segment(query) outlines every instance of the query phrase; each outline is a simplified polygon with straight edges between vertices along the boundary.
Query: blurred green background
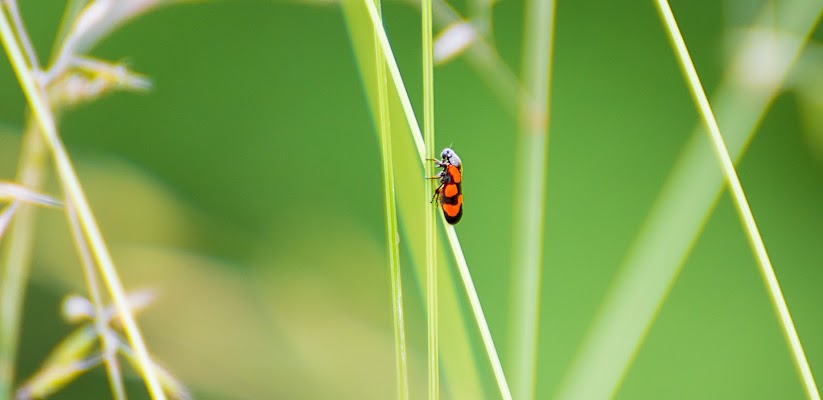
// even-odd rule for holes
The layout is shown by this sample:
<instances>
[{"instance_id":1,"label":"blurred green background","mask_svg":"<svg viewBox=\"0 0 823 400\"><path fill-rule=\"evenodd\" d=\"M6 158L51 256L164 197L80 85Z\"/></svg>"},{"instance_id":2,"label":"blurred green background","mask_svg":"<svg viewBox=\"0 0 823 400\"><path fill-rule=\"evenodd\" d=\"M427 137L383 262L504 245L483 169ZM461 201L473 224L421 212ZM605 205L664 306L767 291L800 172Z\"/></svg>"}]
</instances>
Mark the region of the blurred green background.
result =
<instances>
[{"instance_id":1,"label":"blurred green background","mask_svg":"<svg viewBox=\"0 0 823 400\"><path fill-rule=\"evenodd\" d=\"M146 94L118 93L66 112L59 127L128 288L154 288L158 300L139 316L150 350L201 399L389 399L396 393L379 146L341 8L335 3L255 1L180 3L148 13L115 31L91 52L94 57L124 61L153 80L153 90ZM699 120L652 2L557 2L537 390L539 400L554 397L582 339L662 186ZM621 398L803 398L803 390L730 198L723 194L693 250L616 397ZM823 147L822 101L788 88L771 106L739 166L740 174L814 373L823 377L823 230ZM452 145L466 165L465 214L457 229L504 366L508 356L510 277L516 120L470 65L459 58L435 70L437 148ZM59 317L60 299L68 293L85 293L78 263L62 213L43 211L26 305L18 374L22 378L34 372L50 349L73 328ZM729 38L754 18L739 1L674 1L672 7L710 97L729 63ZM420 13L408 3L385 2L385 25L415 108L421 113ZM13 180L26 103L7 61L0 68L0 178ZM425 395L425 305L408 256L403 257L413 399ZM520 71L523 1L505 0L494 5L493 41L505 64ZM22 13L43 61L47 59L63 10L63 2L36 0L21 3ZM55 395L55 399L110 398L104 369L99 367ZM498 396L478 338L475 357L489 400ZM807 77L823 77L823 65L801 57L813 74L793 75L799 86L812 86ZM132 398L146 398L142 384L133 374L127 385ZM810 43L821 46L823 28L817 27ZM443 382L446 398L463 399ZM468 6L459 0L450 4L465 14Z\"/></svg>"}]
</instances>

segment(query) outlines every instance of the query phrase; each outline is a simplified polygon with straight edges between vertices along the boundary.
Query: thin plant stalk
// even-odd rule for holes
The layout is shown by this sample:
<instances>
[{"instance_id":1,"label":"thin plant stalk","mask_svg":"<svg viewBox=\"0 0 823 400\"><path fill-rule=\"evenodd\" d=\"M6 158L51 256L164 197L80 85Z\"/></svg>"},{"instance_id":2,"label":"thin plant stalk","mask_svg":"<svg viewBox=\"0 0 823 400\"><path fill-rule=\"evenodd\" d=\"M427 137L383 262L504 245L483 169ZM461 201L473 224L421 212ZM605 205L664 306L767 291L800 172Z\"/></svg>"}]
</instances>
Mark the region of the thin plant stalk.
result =
<instances>
[{"instance_id":1,"label":"thin plant stalk","mask_svg":"<svg viewBox=\"0 0 823 400\"><path fill-rule=\"evenodd\" d=\"M0 287L0 399L10 399L12 394L15 371L15 363L19 343L22 306L28 277L34 233L34 226L38 206L23 203L20 207L11 226L3 251L3 263L5 267ZM35 123L29 123L24 136L16 182L32 190L37 190L43 185L46 153L45 143Z\"/></svg>"},{"instance_id":2,"label":"thin plant stalk","mask_svg":"<svg viewBox=\"0 0 823 400\"><path fill-rule=\"evenodd\" d=\"M164 399L166 398L159 384L144 341L133 316L128 307L124 289L117 275L115 267L96 222L67 153L58 135L53 115L43 94L32 73L28 68L25 59L12 31L9 21L5 13L0 13L0 38L7 53L24 93L28 100L48 147L52 153L59 178L67 199L75 205L78 217L104 281L108 289L123 323L126 334L131 342L141 366L140 371L153 399Z\"/></svg>"},{"instance_id":3,"label":"thin plant stalk","mask_svg":"<svg viewBox=\"0 0 823 400\"><path fill-rule=\"evenodd\" d=\"M386 74L385 58L382 53L379 43L375 35L375 59L378 100L379 135L381 150L384 190L384 200L386 224L386 242L388 246L392 301L397 382L397 399L402 400L407 400L409 396L408 371L403 306L402 283L400 267L398 220L396 206L391 137L391 123L389 111L389 103ZM376 7L380 7L380 0L375 0Z\"/></svg>"},{"instance_id":4,"label":"thin plant stalk","mask_svg":"<svg viewBox=\"0 0 823 400\"><path fill-rule=\"evenodd\" d=\"M476 318L483 343L486 348L492 350L487 353L502 399L507 400L512 400L512 395L499 358L494 343L490 330L487 324L474 284L455 229L452 225L444 224L446 227L446 233L454 255L456 264L465 288L471 309Z\"/></svg>"},{"instance_id":5,"label":"thin plant stalk","mask_svg":"<svg viewBox=\"0 0 823 400\"><path fill-rule=\"evenodd\" d=\"M715 161L702 122L691 132L689 141L681 153L621 265L561 383L556 398L561 399L608 398L616 395L697 239L719 199L724 185L724 176L714 165ZM756 30L766 31L785 48L770 57L775 67L767 84L752 85L740 80L742 68L752 68L748 63L729 63L711 101L719 125L724 127L724 140L735 159L739 161L756 133L758 125L783 88L783 84L823 14L823 7L815 0L780 2L777 15L781 16L777 31L761 28ZM761 12L753 25L763 27L773 27L775 22L769 12ZM736 45L729 53L742 61L750 47L746 40Z\"/></svg>"},{"instance_id":6,"label":"thin plant stalk","mask_svg":"<svg viewBox=\"0 0 823 400\"><path fill-rule=\"evenodd\" d=\"M383 26L378 12L374 4L367 0L364 0L370 18L373 25L375 34L381 47L382 54L386 59L386 64L391 80L395 87L409 128L422 165L427 165L427 154L422 133L415 116L408 93L405 88L396 60L393 55L389 41Z\"/></svg>"},{"instance_id":7,"label":"thin plant stalk","mask_svg":"<svg viewBox=\"0 0 823 400\"><path fill-rule=\"evenodd\" d=\"M19 10L17 0L7 0L4 2L9 12L10 16L14 28L21 45L28 59L29 64L32 69L36 71L40 69L39 63L33 44L28 36L21 16Z\"/></svg>"},{"instance_id":8,"label":"thin plant stalk","mask_svg":"<svg viewBox=\"0 0 823 400\"><path fill-rule=\"evenodd\" d=\"M821 399L818 390L795 327L761 236L732 161L711 108L669 4L666 0L657 0L656 4L662 20L671 41L697 107L706 125L714 151L729 186L734 204L742 220L751 247L757 260L770 297L792 354L794 363L800 374L808 399Z\"/></svg>"},{"instance_id":9,"label":"thin plant stalk","mask_svg":"<svg viewBox=\"0 0 823 400\"><path fill-rule=\"evenodd\" d=\"M517 106L519 93L523 90L517 77L509 67L502 59L494 47L486 41L486 36L477 35L470 46L464 50L462 54L470 66L477 72L479 77L494 91L502 108L512 116L517 116ZM449 26L467 20L456 9L444 0L433 0L433 22L440 28ZM417 0L405 0L406 3L416 7L418 3Z\"/></svg>"},{"instance_id":10,"label":"thin plant stalk","mask_svg":"<svg viewBox=\"0 0 823 400\"><path fill-rule=\"evenodd\" d=\"M436 221L433 207L427 206L425 214L426 249L427 283L427 314L429 390L429 399L435 400L439 398L440 393L439 374L438 289L437 281L436 234ZM421 4L422 34L423 102L423 129L427 153L434 156L434 101L433 78L433 42L432 19L432 0L422 0ZM434 165L428 161L424 166L427 177L434 176Z\"/></svg>"},{"instance_id":11,"label":"thin plant stalk","mask_svg":"<svg viewBox=\"0 0 823 400\"><path fill-rule=\"evenodd\" d=\"M121 369L116 357L117 351L117 342L109 332L108 322L104 311L104 307L97 276L94 269L94 262L81 228L74 205L69 200L65 204L68 221L72 235L83 265L84 275L94 309L94 325L101 342L103 362L105 366L114 400L125 400L126 396Z\"/></svg>"},{"instance_id":12,"label":"thin plant stalk","mask_svg":"<svg viewBox=\"0 0 823 400\"><path fill-rule=\"evenodd\" d=\"M17 350L19 343L20 325L22 305L25 292L33 233L32 227L36 208L30 204L23 204L15 220L5 248L4 273L0 286L0 399L6 399L12 396ZM27 188L38 189L42 183L42 168L44 153L42 138L37 137L40 133L30 125L25 136L17 181ZM26 63L36 68L38 64L32 45L25 32L16 1L12 0L0 4L0 13L6 16L6 8L18 33L14 38L25 49L27 58Z\"/></svg>"},{"instance_id":13,"label":"thin plant stalk","mask_svg":"<svg viewBox=\"0 0 823 400\"><path fill-rule=\"evenodd\" d=\"M381 53L385 57L390 79L394 85L397 92L402 109L421 163L428 164L426 160L427 156L423 139L420 128L417 123L415 115L387 37L377 10L373 3L369 0L363 0L374 28L374 33L378 40L381 47ZM499 357L489 333L488 338L483 340L486 353L495 371L497 384L501 393L510 393L500 362ZM470 273L453 227L447 226L447 238L461 269L460 274L470 278ZM473 315L483 336L489 331L487 322L477 301L477 306L472 306ZM464 279L465 291L470 293L469 298L478 298L474 285L465 285L468 280Z\"/></svg>"},{"instance_id":14,"label":"thin plant stalk","mask_svg":"<svg viewBox=\"0 0 823 400\"><path fill-rule=\"evenodd\" d=\"M1 302L0 323L0 399L10 398L14 379L14 364L18 345L20 317L30 262L37 208L25 203L14 221L8 241L3 251L5 268L0 292L2 296ZM34 190L39 189L43 182L45 174L46 149L43 137L36 122L30 115L27 120L16 181L25 187ZM10 0L5 3L8 8L16 35L27 56L27 64L37 71L40 67L33 45L26 32L16 0ZM65 14L61 37L66 33L68 26L64 21L71 20L79 12L87 1L70 0L70 10Z\"/></svg>"},{"instance_id":15,"label":"thin plant stalk","mask_svg":"<svg viewBox=\"0 0 823 400\"><path fill-rule=\"evenodd\" d=\"M531 0L526 3L523 60L524 89L521 94L520 111L520 134L518 138L518 162L515 171L515 193L519 194L515 201L513 224L513 298L510 309L513 320L510 326L510 346L512 353L512 371L514 395L516 399L530 400L534 398L540 309L540 293L545 217L545 184L547 172L551 70L555 1L551 0Z\"/></svg>"}]
</instances>

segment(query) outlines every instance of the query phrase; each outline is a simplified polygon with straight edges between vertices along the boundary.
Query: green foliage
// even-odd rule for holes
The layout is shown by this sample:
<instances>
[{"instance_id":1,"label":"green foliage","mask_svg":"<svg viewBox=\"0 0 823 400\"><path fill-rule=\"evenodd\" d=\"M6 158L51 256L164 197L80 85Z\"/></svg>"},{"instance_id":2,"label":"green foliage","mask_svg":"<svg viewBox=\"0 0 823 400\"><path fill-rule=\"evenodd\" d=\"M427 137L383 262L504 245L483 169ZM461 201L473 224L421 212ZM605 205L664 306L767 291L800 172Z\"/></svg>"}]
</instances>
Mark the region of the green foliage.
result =
<instances>
[{"instance_id":1,"label":"green foliage","mask_svg":"<svg viewBox=\"0 0 823 400\"><path fill-rule=\"evenodd\" d=\"M384 2L383 24L397 69L387 74L388 112L379 112L374 26L362 0L341 2L204 2L157 9L106 30L89 31L80 62L62 64L75 80L55 79L54 83L81 90L56 102L59 134L127 292L149 286L159 295L138 321L157 367L157 380L172 394L169 375L191 387L195 398L387 399L399 395L392 283L402 280L409 399L426 398L427 373L425 216L432 190L424 180L422 120L424 106L419 2ZM437 247L441 398L499 399L503 374L513 385L522 376L510 362L497 374L495 359L513 360L519 340L511 304L518 303L511 261L526 256L513 215L524 213L525 186L545 194L543 236L527 247L542 252L539 304L532 304L538 335L533 398L799 398L805 393L732 202L673 52L652 2L558 2L554 37L547 173L538 188L517 138L523 124L519 97L528 79L512 72L526 69L526 1L446 3L432 0L435 51L446 30L476 29L463 45L434 68L434 148L454 147L466 164L464 218L455 229L442 229ZM823 327L819 314L823 225L819 124L814 123L819 62L819 2L673 2L672 7L770 257L813 374L823 360L818 349ZM46 355L79 328L59 320L58 299L73 291L108 309L109 299L92 300L70 220L62 209L19 204L2 239L3 283L24 282L0 293L15 310L1 314L20 335L0 355L16 369L2 393L21 388L38 375L50 363ZM43 195L65 202L60 175L51 173L52 154L25 110L27 102L9 65L0 63L0 181L25 186L28 200ZM84 4L60 2L38 0L20 3L20 12L44 68L51 67ZM60 387L53 398L112 398L103 367L95 367ZM378 129L381 122L389 126L398 227L385 223L386 185ZM132 346L119 346L125 393L134 399L147 396ZM400 273L393 277L388 263L393 231L398 233ZM151 91L117 93L120 82L145 83L151 78ZM73 360L103 362L99 336L90 352ZM31 265L8 280L8 264Z\"/></svg>"}]
</instances>

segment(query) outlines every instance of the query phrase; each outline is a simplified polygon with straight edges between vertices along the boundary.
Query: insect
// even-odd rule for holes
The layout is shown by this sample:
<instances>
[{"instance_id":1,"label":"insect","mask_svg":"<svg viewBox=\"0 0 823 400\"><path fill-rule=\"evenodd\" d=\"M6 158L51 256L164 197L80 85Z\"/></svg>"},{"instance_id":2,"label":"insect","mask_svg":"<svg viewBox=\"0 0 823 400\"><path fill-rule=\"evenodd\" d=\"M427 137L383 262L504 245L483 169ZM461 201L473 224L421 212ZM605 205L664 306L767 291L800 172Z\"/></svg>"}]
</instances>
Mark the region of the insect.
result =
<instances>
[{"instance_id":1,"label":"insect","mask_svg":"<svg viewBox=\"0 0 823 400\"><path fill-rule=\"evenodd\" d=\"M435 162L437 166L444 169L436 175L427 179L440 179L440 185L435 191L432 202L439 203L445 218L448 223L453 225L459 222L462 216L463 209L462 180L462 162L456 153L450 148L445 148L441 153L441 160L433 159L428 160Z\"/></svg>"}]
</instances>

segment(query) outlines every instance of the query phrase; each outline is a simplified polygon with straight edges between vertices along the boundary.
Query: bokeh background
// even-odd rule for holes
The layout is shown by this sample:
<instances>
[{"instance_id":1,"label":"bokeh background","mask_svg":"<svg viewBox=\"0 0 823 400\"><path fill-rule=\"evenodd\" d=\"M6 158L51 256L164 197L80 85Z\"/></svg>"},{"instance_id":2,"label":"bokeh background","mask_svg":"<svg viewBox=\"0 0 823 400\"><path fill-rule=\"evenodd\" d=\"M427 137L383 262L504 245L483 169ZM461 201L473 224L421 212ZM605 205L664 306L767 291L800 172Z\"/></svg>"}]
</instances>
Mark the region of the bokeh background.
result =
<instances>
[{"instance_id":1,"label":"bokeh background","mask_svg":"<svg viewBox=\"0 0 823 400\"><path fill-rule=\"evenodd\" d=\"M150 350L201 399L387 399L395 396L390 291L384 230L379 145L341 7L333 2L226 1L181 3L151 11L118 29L93 49L92 56L125 62L154 81L147 94L117 93L63 114L60 129L128 289L153 288L158 300L139 316ZM537 389L537 399L552 399L655 200L699 120L652 2L557 2ZM730 198L725 193L719 200L616 397L621 398L803 398L803 390ZM785 88L767 112L739 166L739 172L814 372L823 377L823 144L823 85L823 28L818 27ZM499 97L464 59L459 58L435 69L437 147L453 146L466 164L465 214L457 229L504 366L509 354L510 275L517 121L507 110L512 100ZM26 305L18 373L22 379L34 372L52 347L74 328L60 317L60 300L69 293L85 293L79 264L62 213L42 211ZM766 2L700 0L671 3L708 94L712 95L731 61L730 45ZM420 12L408 2L384 3L385 25L414 106L421 106ZM0 64L0 178L13 180L24 120L25 100L7 61ZM413 399L425 393L425 314L421 286L405 254L403 260ZM506 65L520 72L523 1L504 0L494 4L492 42ZM20 4L27 25L43 61L47 58L63 12L64 2L33 0ZM55 395L55 399L110 398L104 369L98 367ZM488 398L498 398L492 376L475 332L473 366ZM127 383L132 398L148 397L134 373ZM445 381L444 397L466 399ZM469 7L462 0L449 3L464 14ZM466 308L466 325L474 326Z\"/></svg>"}]
</instances>

